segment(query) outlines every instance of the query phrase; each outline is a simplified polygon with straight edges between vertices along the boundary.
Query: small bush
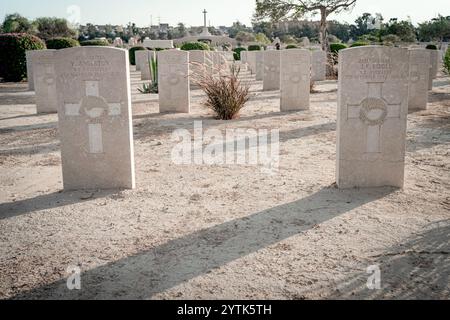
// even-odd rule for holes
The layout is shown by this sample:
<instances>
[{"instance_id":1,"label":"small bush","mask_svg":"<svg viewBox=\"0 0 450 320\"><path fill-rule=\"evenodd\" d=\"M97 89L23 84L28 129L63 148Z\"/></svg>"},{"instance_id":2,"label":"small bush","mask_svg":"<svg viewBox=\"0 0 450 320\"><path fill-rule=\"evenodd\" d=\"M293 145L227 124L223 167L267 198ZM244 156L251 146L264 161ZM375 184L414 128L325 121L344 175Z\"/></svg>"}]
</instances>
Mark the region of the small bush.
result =
<instances>
[{"instance_id":1,"label":"small bush","mask_svg":"<svg viewBox=\"0 0 450 320\"><path fill-rule=\"evenodd\" d=\"M133 47L129 49L129 60L131 65L136 65L135 55L136 51L138 51L147 50L143 47Z\"/></svg>"},{"instance_id":2,"label":"small bush","mask_svg":"<svg viewBox=\"0 0 450 320\"><path fill-rule=\"evenodd\" d=\"M230 67L230 74L217 77L209 73L199 76L192 81L199 86L207 95L207 99L205 105L209 108L214 111L217 119L224 120L231 120L237 118L241 109L243 108L250 98L249 92L250 88L248 84L242 84L239 78L240 69L234 65Z\"/></svg>"},{"instance_id":3,"label":"small bush","mask_svg":"<svg viewBox=\"0 0 450 320\"><path fill-rule=\"evenodd\" d=\"M139 92L145 94L151 94L151 93L155 94L159 93L158 76L158 62L156 58L151 58L149 61L149 65L151 77L152 78L151 83L147 84L143 84L143 87L138 89Z\"/></svg>"},{"instance_id":4,"label":"small bush","mask_svg":"<svg viewBox=\"0 0 450 320\"><path fill-rule=\"evenodd\" d=\"M248 46L248 51L260 51L261 49L261 45L252 45Z\"/></svg>"},{"instance_id":5,"label":"small bush","mask_svg":"<svg viewBox=\"0 0 450 320\"><path fill-rule=\"evenodd\" d=\"M351 48L356 47L364 46L368 46L370 44L367 42L362 41L359 41L355 42L350 46Z\"/></svg>"},{"instance_id":6,"label":"small bush","mask_svg":"<svg viewBox=\"0 0 450 320\"><path fill-rule=\"evenodd\" d=\"M202 50L209 51L210 49L209 45L205 43L199 42L188 42L190 43L185 43L181 46L181 50L187 51L196 50Z\"/></svg>"},{"instance_id":7,"label":"small bush","mask_svg":"<svg viewBox=\"0 0 450 320\"><path fill-rule=\"evenodd\" d=\"M401 38L399 36L392 34L388 34L390 35L387 35L382 38L383 42L383 44L387 45L390 44L395 44L401 42Z\"/></svg>"},{"instance_id":8,"label":"small bush","mask_svg":"<svg viewBox=\"0 0 450 320\"><path fill-rule=\"evenodd\" d=\"M437 46L433 44L430 44L426 46L426 49L434 50L438 50Z\"/></svg>"},{"instance_id":9,"label":"small bush","mask_svg":"<svg viewBox=\"0 0 450 320\"><path fill-rule=\"evenodd\" d=\"M243 51L247 51L247 49L240 47L241 48L237 48L232 51L234 51L234 55L236 61L241 60L241 52Z\"/></svg>"},{"instance_id":10,"label":"small bush","mask_svg":"<svg viewBox=\"0 0 450 320\"><path fill-rule=\"evenodd\" d=\"M340 50L348 48L345 44L339 43L333 43L331 44L330 45L330 51L333 53L338 53Z\"/></svg>"},{"instance_id":11,"label":"small bush","mask_svg":"<svg viewBox=\"0 0 450 320\"><path fill-rule=\"evenodd\" d=\"M87 41L83 41L79 44L82 46L109 46L109 45L108 41L104 40L85 40Z\"/></svg>"},{"instance_id":12,"label":"small bush","mask_svg":"<svg viewBox=\"0 0 450 320\"><path fill-rule=\"evenodd\" d=\"M80 46L80 44L78 41L71 38L67 38L59 37L61 38L56 38L50 39L46 41L46 45L48 49L54 49L56 50Z\"/></svg>"},{"instance_id":13,"label":"small bush","mask_svg":"<svg viewBox=\"0 0 450 320\"><path fill-rule=\"evenodd\" d=\"M287 45L286 49L297 49L298 47L298 46L291 44L289 45Z\"/></svg>"},{"instance_id":14,"label":"small bush","mask_svg":"<svg viewBox=\"0 0 450 320\"><path fill-rule=\"evenodd\" d=\"M7 81L11 81L16 82L21 81L26 78L27 74L26 57L26 51L35 50L42 50L46 48L45 43L37 37L27 34L0 34L0 77Z\"/></svg>"},{"instance_id":15,"label":"small bush","mask_svg":"<svg viewBox=\"0 0 450 320\"><path fill-rule=\"evenodd\" d=\"M445 57L444 58L444 68L447 74L450 75L450 48L449 48L446 53Z\"/></svg>"}]
</instances>

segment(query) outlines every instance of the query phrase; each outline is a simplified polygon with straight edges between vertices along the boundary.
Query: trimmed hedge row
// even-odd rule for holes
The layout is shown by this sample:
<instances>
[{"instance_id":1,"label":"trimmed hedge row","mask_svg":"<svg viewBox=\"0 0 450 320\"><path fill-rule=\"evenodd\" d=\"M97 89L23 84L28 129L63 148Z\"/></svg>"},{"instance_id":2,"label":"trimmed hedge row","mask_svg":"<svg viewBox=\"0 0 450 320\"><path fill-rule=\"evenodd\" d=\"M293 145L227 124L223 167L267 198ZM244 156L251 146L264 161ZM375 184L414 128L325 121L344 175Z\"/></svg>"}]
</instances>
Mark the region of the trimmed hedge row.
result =
<instances>
[{"instance_id":1,"label":"trimmed hedge row","mask_svg":"<svg viewBox=\"0 0 450 320\"><path fill-rule=\"evenodd\" d=\"M209 51L210 49L209 45L201 42L187 42L189 43L185 43L181 46L181 50L187 51L196 50L202 50Z\"/></svg>"},{"instance_id":2,"label":"trimmed hedge row","mask_svg":"<svg viewBox=\"0 0 450 320\"><path fill-rule=\"evenodd\" d=\"M109 46L109 42L105 40L85 40L87 41L83 41L79 44L82 46Z\"/></svg>"},{"instance_id":3,"label":"trimmed hedge row","mask_svg":"<svg viewBox=\"0 0 450 320\"><path fill-rule=\"evenodd\" d=\"M26 55L26 51L35 50L42 50L46 48L45 43L37 37L32 35L21 33L23 34L0 34L0 77L7 81L18 82L23 80L27 77Z\"/></svg>"},{"instance_id":4,"label":"trimmed hedge row","mask_svg":"<svg viewBox=\"0 0 450 320\"><path fill-rule=\"evenodd\" d=\"M259 45L251 45L249 46L248 47L248 51L259 51L261 50L261 46Z\"/></svg>"},{"instance_id":5,"label":"trimmed hedge row","mask_svg":"<svg viewBox=\"0 0 450 320\"><path fill-rule=\"evenodd\" d=\"M138 47L133 47L129 49L129 60L131 65L136 65L135 55L136 51L138 51L147 50L143 47L137 46Z\"/></svg>"},{"instance_id":6,"label":"trimmed hedge row","mask_svg":"<svg viewBox=\"0 0 450 320\"><path fill-rule=\"evenodd\" d=\"M333 53L338 53L340 50L348 48L345 44L337 43L333 43L331 44L330 45L330 51Z\"/></svg>"},{"instance_id":7,"label":"trimmed hedge row","mask_svg":"<svg viewBox=\"0 0 450 320\"><path fill-rule=\"evenodd\" d=\"M241 52L243 51L247 51L247 49L240 47L238 48L236 48L233 50L234 54L233 53L234 57L234 58L236 61L240 61L241 59Z\"/></svg>"},{"instance_id":8,"label":"trimmed hedge row","mask_svg":"<svg viewBox=\"0 0 450 320\"><path fill-rule=\"evenodd\" d=\"M54 49L56 50L80 46L80 44L78 41L71 38L67 38L59 37L60 38L55 38L47 40L46 43L48 49Z\"/></svg>"}]
</instances>

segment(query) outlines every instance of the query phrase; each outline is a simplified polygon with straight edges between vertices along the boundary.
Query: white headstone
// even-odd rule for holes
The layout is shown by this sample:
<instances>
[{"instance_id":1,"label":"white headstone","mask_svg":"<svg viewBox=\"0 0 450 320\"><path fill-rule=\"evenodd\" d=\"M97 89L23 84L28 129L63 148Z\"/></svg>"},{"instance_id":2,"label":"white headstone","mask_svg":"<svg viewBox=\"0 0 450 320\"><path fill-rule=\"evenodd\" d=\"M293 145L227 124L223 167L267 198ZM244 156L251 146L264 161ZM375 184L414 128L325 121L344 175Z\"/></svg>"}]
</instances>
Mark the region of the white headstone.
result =
<instances>
[{"instance_id":1,"label":"white headstone","mask_svg":"<svg viewBox=\"0 0 450 320\"><path fill-rule=\"evenodd\" d=\"M30 51L26 51L26 60L27 74L28 88L30 91L34 91L35 88L33 70L33 56L37 51L41 51L39 50L32 50Z\"/></svg>"},{"instance_id":2,"label":"white headstone","mask_svg":"<svg viewBox=\"0 0 450 320\"><path fill-rule=\"evenodd\" d=\"M270 50L263 53L264 64L263 87L263 91L280 90L280 51L276 50Z\"/></svg>"},{"instance_id":3,"label":"white headstone","mask_svg":"<svg viewBox=\"0 0 450 320\"><path fill-rule=\"evenodd\" d=\"M248 67L252 74L256 74L256 51L249 51L248 50L246 60L247 58L247 63Z\"/></svg>"},{"instance_id":4,"label":"white headstone","mask_svg":"<svg viewBox=\"0 0 450 320\"><path fill-rule=\"evenodd\" d=\"M148 50L137 50L139 51L135 51L135 58L136 66L136 70L139 71L141 70L141 67L145 60L146 59L148 59Z\"/></svg>"},{"instance_id":5,"label":"white headstone","mask_svg":"<svg viewBox=\"0 0 450 320\"><path fill-rule=\"evenodd\" d=\"M146 58L145 55L142 61L141 59L140 72L141 70L141 80L152 80L152 65L151 63L152 59L156 59L156 56L155 51L146 50L148 51L143 51L147 53L147 54Z\"/></svg>"},{"instance_id":6,"label":"white headstone","mask_svg":"<svg viewBox=\"0 0 450 320\"><path fill-rule=\"evenodd\" d=\"M206 51L202 50L191 50L193 51L189 51L189 55L190 71L191 75L194 80L194 81L191 81L191 88L197 88L195 81L198 81L206 75Z\"/></svg>"},{"instance_id":7,"label":"white headstone","mask_svg":"<svg viewBox=\"0 0 450 320\"><path fill-rule=\"evenodd\" d=\"M39 50L34 52L33 53L32 58L33 80L35 87L36 103L37 113L57 113L57 103L56 80L54 65L54 55L57 50Z\"/></svg>"},{"instance_id":8,"label":"white headstone","mask_svg":"<svg viewBox=\"0 0 450 320\"><path fill-rule=\"evenodd\" d=\"M341 50L339 54L339 81L337 135L337 183L340 188L393 186L403 188L404 180L405 147L408 105L409 56L407 49L377 46L366 46Z\"/></svg>"},{"instance_id":9,"label":"white headstone","mask_svg":"<svg viewBox=\"0 0 450 320\"><path fill-rule=\"evenodd\" d=\"M255 71L257 81L262 81L264 76L264 58L263 56L264 52L262 51L254 51L256 52L255 61L256 59L255 63L256 73Z\"/></svg>"},{"instance_id":10,"label":"white headstone","mask_svg":"<svg viewBox=\"0 0 450 320\"><path fill-rule=\"evenodd\" d=\"M312 73L311 75L312 81L322 81L326 80L327 55L325 51L319 50L315 50L311 52L312 58Z\"/></svg>"},{"instance_id":11,"label":"white headstone","mask_svg":"<svg viewBox=\"0 0 450 320\"><path fill-rule=\"evenodd\" d=\"M437 78L438 70L438 51L436 50L428 49L428 50L430 53L431 65L429 81L429 85L428 89L431 90L433 89L433 80Z\"/></svg>"},{"instance_id":12,"label":"white headstone","mask_svg":"<svg viewBox=\"0 0 450 320\"><path fill-rule=\"evenodd\" d=\"M310 101L310 83L311 55L309 51L310 50L300 49L281 50L281 69L280 67L281 75L281 111L309 110Z\"/></svg>"},{"instance_id":13,"label":"white headstone","mask_svg":"<svg viewBox=\"0 0 450 320\"><path fill-rule=\"evenodd\" d=\"M410 62L409 97L408 102L409 110L426 110L428 101L428 89L431 63L430 62L430 50L422 49L409 49Z\"/></svg>"},{"instance_id":14,"label":"white headstone","mask_svg":"<svg viewBox=\"0 0 450 320\"><path fill-rule=\"evenodd\" d=\"M158 84L159 92L159 104L161 113L171 112L190 113L190 90L189 67L189 52L186 51L170 50L158 52L158 74L159 80Z\"/></svg>"},{"instance_id":15,"label":"white headstone","mask_svg":"<svg viewBox=\"0 0 450 320\"><path fill-rule=\"evenodd\" d=\"M78 47L56 51L55 56L55 68L57 79L59 130L61 145L62 166L64 186L65 190L135 188L135 183L132 118L128 50L109 47Z\"/></svg>"}]
</instances>

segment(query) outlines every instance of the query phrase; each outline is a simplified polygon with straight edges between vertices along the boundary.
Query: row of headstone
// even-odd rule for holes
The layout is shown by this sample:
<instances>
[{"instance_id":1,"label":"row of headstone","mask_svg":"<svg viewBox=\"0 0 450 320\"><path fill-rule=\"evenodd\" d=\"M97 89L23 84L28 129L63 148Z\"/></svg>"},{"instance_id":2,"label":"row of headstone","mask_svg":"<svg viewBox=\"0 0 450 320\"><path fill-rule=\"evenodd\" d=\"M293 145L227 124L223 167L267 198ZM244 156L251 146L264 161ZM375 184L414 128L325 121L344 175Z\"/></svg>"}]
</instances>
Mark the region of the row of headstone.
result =
<instances>
[{"instance_id":1,"label":"row of headstone","mask_svg":"<svg viewBox=\"0 0 450 320\"><path fill-rule=\"evenodd\" d=\"M33 71L38 95L52 87L43 98L49 100L56 97L55 104L58 113L64 187L69 190L82 189L133 188L135 184L130 76L127 51L122 49L98 47L81 47L54 51L49 50L33 53ZM405 144L408 107L413 99L423 106L427 92L428 79L426 75L430 73L430 50L410 50L399 48L370 46L341 50L339 61L337 168L337 182L340 188L389 186L402 187L404 182ZM276 85L277 80L281 89L281 110L304 110L309 108L309 93L311 62L311 52L303 49L264 52L264 80L269 79ZM195 52L170 50L159 52L160 112L189 112L190 101L189 88L190 62L197 60Z\"/></svg>"}]
</instances>

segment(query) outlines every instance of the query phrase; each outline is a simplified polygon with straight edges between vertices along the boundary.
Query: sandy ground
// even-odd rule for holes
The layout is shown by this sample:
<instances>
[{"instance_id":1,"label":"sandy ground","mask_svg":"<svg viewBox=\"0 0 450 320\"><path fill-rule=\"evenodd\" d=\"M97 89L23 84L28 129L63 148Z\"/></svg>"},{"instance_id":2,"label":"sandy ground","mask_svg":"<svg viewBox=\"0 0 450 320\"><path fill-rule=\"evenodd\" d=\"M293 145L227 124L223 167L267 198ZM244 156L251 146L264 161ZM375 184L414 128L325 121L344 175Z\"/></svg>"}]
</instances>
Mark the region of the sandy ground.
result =
<instances>
[{"instance_id":1,"label":"sandy ground","mask_svg":"<svg viewBox=\"0 0 450 320\"><path fill-rule=\"evenodd\" d=\"M193 111L191 115L158 115L157 96L137 94L138 73L132 72L137 188L133 190L63 192L56 115L35 115L34 93L26 92L26 84L0 84L0 299L56 299L313 299L450 299L450 79L441 75L435 82L427 111L411 113L408 118L406 185L403 191L389 188L341 191L335 188L336 98L336 81L318 82L309 112L278 113L279 92L261 92L262 82L252 82L252 98L238 120L227 122L214 120L201 103L203 96L200 91L192 91ZM171 160L171 152L176 143L170 139L173 130L183 128L193 132L193 120L203 120L203 127L223 130L230 128L280 129L280 169L272 175L259 166L243 165L176 165ZM69 291L66 284L68 266L80 266L82 290ZM369 275L366 268L377 264L381 270L381 290L369 290L366 285Z\"/></svg>"}]
</instances>

